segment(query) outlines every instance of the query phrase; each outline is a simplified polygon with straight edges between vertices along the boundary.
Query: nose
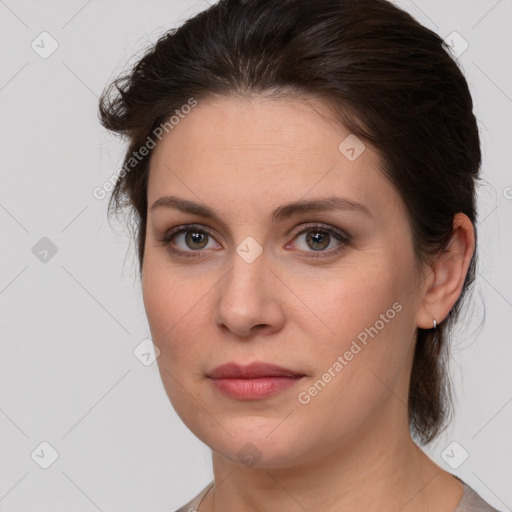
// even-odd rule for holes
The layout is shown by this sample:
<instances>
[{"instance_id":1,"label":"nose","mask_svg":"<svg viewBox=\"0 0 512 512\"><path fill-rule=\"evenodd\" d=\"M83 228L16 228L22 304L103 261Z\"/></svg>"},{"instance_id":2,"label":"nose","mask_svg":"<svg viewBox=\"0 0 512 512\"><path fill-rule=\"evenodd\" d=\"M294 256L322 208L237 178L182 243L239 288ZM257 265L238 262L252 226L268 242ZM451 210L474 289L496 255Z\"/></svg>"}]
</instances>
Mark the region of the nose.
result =
<instances>
[{"instance_id":1,"label":"nose","mask_svg":"<svg viewBox=\"0 0 512 512\"><path fill-rule=\"evenodd\" d=\"M270 268L264 252L250 264L236 253L234 254L232 267L225 277L219 284L214 316L215 325L226 334L230 333L236 337L246 339L256 334L269 334L280 330L284 324L285 318L285 310L282 296L283 286Z\"/></svg>"}]
</instances>

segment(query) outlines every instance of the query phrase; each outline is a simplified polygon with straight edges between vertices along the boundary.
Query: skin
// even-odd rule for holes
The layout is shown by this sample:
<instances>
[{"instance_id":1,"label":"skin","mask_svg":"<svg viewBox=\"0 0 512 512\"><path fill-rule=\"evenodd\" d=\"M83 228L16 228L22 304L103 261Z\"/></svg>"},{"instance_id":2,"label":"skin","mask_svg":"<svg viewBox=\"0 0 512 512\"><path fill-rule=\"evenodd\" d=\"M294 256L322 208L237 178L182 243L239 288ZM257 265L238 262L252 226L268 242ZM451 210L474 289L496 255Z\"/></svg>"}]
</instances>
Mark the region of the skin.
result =
<instances>
[{"instance_id":1,"label":"skin","mask_svg":"<svg viewBox=\"0 0 512 512\"><path fill-rule=\"evenodd\" d=\"M151 158L148 192L148 207L161 197L171 195L201 203L218 211L219 221L165 207L149 209L142 282L144 302L154 344L162 351L157 359L164 388L176 412L191 431L212 449L215 489L202 501L200 512L285 510L360 511L378 511L452 512L464 493L461 483L434 463L411 439L406 408L416 328L432 328L434 316L440 324L459 297L474 248L473 226L464 214L456 214L454 234L449 249L430 265L420 269L414 257L408 216L399 194L379 170L379 155L370 145L352 162L337 147L350 133L336 122L328 106L320 99L267 99L255 96L243 100L225 97L202 101L158 143ZM245 365L254 361L271 362L306 374L293 388L262 400L236 400L219 394L206 374L218 365L232 361ZM298 393L309 389L348 349L360 333L377 322L397 302L403 307L306 405L298 402ZM354 210L299 213L273 224L271 216L275 208L292 201L320 198L335 195L365 204L372 217ZM320 223L351 235L344 246L331 235L317 251L302 231L305 223ZM161 240L172 227L194 223L210 232L202 242L187 241L183 232L166 245ZM264 251L250 264L235 249L250 235ZM236 453L250 441L260 456L255 466L245 465ZM169 247L188 253L202 253L195 260L169 252ZM311 257L323 251L324 258Z\"/></svg>"}]
</instances>

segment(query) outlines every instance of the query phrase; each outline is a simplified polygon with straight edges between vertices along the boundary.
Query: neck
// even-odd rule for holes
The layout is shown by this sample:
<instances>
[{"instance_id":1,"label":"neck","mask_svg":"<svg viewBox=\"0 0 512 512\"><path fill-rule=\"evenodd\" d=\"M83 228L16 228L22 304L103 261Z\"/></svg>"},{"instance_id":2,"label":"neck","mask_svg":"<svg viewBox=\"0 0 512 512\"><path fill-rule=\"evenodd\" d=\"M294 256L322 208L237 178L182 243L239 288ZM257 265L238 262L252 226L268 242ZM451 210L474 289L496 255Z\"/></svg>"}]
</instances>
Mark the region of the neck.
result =
<instances>
[{"instance_id":1,"label":"neck","mask_svg":"<svg viewBox=\"0 0 512 512\"><path fill-rule=\"evenodd\" d=\"M395 415L395 424L390 428L384 428L385 422L371 422L372 428L365 431L360 429L352 439L345 439L336 450L331 446L309 458L303 457L300 462L285 468L246 467L227 459L215 451L212 456L215 486L203 501L200 512L248 512L266 510L287 510L291 511L320 510L327 512L361 512L372 511L429 512L434 509L451 512L455 509L462 496L462 486L454 477L437 466L411 439L408 424L403 417L400 427L396 423Z\"/></svg>"}]
</instances>

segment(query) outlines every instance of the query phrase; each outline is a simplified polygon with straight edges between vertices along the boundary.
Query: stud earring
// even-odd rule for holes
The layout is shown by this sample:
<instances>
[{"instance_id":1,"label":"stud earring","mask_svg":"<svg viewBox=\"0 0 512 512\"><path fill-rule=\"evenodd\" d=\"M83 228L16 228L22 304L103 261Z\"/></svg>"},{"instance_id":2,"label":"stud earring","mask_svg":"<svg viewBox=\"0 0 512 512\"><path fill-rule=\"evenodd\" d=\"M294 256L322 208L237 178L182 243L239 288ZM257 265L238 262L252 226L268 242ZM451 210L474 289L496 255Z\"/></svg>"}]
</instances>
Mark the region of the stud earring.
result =
<instances>
[{"instance_id":1,"label":"stud earring","mask_svg":"<svg viewBox=\"0 0 512 512\"><path fill-rule=\"evenodd\" d=\"M433 327L435 330L437 326L437 322L435 318L433 320Z\"/></svg>"}]
</instances>

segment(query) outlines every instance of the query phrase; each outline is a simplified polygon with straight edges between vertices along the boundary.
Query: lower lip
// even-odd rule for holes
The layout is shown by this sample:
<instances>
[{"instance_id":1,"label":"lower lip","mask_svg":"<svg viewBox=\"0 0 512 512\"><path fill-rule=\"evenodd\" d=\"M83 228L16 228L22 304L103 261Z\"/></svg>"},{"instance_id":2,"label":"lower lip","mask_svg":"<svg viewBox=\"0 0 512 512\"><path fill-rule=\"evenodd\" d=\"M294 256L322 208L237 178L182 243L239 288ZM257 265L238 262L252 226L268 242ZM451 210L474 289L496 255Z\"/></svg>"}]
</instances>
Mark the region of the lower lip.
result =
<instances>
[{"instance_id":1,"label":"lower lip","mask_svg":"<svg viewBox=\"0 0 512 512\"><path fill-rule=\"evenodd\" d=\"M290 388L303 377L272 377L250 378L243 379L239 378L233 378L211 379L214 385L223 395L233 398L247 400L262 399L277 394Z\"/></svg>"}]
</instances>

